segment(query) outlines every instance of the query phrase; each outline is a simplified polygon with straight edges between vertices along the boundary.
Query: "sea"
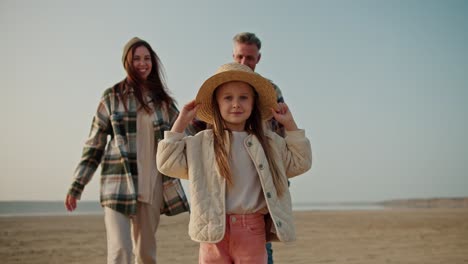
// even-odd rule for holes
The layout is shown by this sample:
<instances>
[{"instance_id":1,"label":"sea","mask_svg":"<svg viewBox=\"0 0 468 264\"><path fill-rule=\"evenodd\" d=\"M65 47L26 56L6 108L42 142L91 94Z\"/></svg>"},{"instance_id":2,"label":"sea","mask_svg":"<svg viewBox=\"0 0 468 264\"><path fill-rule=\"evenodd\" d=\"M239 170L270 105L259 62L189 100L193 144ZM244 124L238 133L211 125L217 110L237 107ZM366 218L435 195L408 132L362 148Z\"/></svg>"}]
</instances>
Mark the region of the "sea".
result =
<instances>
[{"instance_id":1,"label":"sea","mask_svg":"<svg viewBox=\"0 0 468 264\"><path fill-rule=\"evenodd\" d=\"M72 213L67 211L63 201L0 201L0 217L17 216L38 216L55 215L72 215L77 214L84 215L103 214L103 210L98 201L78 201L76 210Z\"/></svg>"},{"instance_id":2,"label":"sea","mask_svg":"<svg viewBox=\"0 0 468 264\"><path fill-rule=\"evenodd\" d=\"M40 216L79 215L98 215L103 214L103 210L98 201L78 201L77 208L74 212L68 212L64 206L64 201L0 201L0 217L23 216ZM350 202L338 203L335 202L331 203L297 203L293 204L293 210L298 211L320 211L343 210L377 210L384 209L384 207L376 203L360 202Z\"/></svg>"}]
</instances>

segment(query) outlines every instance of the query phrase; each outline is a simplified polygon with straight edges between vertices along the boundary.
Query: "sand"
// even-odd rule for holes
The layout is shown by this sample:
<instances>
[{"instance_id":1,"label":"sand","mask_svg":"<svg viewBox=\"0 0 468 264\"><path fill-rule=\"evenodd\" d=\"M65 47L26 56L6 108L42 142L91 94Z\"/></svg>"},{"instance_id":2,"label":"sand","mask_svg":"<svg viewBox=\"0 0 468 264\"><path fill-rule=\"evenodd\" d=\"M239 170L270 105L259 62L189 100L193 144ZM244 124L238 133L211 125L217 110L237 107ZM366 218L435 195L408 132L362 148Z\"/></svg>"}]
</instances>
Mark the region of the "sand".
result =
<instances>
[{"instance_id":1,"label":"sand","mask_svg":"<svg viewBox=\"0 0 468 264\"><path fill-rule=\"evenodd\" d=\"M443 263L457 264L468 263L468 208L453 209L408 209L356 211L319 211L295 212L297 231L297 241L287 245L280 243L273 243L275 263L357 263L361 264L374 263L416 263L420 264ZM101 264L106 262L106 237L102 215L77 216L72 214L68 216L0 217L0 263L72 263ZM188 213L172 217L163 217L160 225L158 255L160 263L197 263L198 244L190 240L187 234Z\"/></svg>"}]
</instances>

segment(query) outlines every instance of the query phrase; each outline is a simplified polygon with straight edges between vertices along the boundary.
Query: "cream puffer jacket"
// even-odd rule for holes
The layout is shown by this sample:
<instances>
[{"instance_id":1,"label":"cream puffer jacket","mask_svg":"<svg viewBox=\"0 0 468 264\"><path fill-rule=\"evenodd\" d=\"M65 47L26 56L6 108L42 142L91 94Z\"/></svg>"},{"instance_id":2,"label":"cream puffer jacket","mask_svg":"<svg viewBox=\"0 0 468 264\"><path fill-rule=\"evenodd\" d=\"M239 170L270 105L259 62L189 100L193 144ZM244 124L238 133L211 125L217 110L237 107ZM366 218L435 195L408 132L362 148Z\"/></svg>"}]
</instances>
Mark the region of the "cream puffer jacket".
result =
<instances>
[{"instance_id":1,"label":"cream puffer jacket","mask_svg":"<svg viewBox=\"0 0 468 264\"><path fill-rule=\"evenodd\" d=\"M160 141L157 150L157 167L161 173L173 177L190 180L190 190L191 212L189 224L189 234L192 240L200 242L217 243L224 237L225 227L225 203L226 181L218 172L213 146L213 130L205 130L193 136L184 137L185 134L166 131L164 140ZM259 141L255 136L250 135L245 139L244 144L255 166L259 176L270 217L266 217L267 234L267 241L275 241L290 242L295 240L295 230L293 222L291 198L288 188L281 198L278 197L273 182L267 159ZM304 173L310 169L312 161L312 156L310 142L305 136L305 130L287 131L285 139L270 131L265 133L274 151L276 158L281 160L277 164L281 174L286 178L290 178Z\"/></svg>"}]
</instances>

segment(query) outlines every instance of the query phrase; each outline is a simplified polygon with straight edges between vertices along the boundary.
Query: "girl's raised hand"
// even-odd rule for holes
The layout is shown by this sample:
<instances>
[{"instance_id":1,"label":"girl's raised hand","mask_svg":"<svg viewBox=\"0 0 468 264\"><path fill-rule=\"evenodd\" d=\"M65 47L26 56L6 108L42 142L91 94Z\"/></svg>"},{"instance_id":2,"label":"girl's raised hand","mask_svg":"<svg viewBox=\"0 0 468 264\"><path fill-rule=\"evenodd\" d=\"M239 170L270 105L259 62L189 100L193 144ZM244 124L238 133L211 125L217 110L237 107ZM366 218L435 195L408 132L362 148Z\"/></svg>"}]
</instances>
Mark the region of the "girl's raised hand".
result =
<instances>
[{"instance_id":1,"label":"girl's raised hand","mask_svg":"<svg viewBox=\"0 0 468 264\"><path fill-rule=\"evenodd\" d=\"M178 117L173 126L171 130L173 132L183 133L185 129L195 117L197 111L199 107L200 106L196 104L195 100L193 100L188 103L184 105L184 106L181 110Z\"/></svg>"},{"instance_id":2,"label":"girl's raised hand","mask_svg":"<svg viewBox=\"0 0 468 264\"><path fill-rule=\"evenodd\" d=\"M193 100L184 105L184 106L181 111L180 115L184 117L184 119L188 119L189 121L189 122L195 117L198 106L195 102L195 100Z\"/></svg>"},{"instance_id":3,"label":"girl's raised hand","mask_svg":"<svg viewBox=\"0 0 468 264\"><path fill-rule=\"evenodd\" d=\"M288 106L284 103L278 103L278 109L276 112L273 108L272 111L274 117L278 122L284 126L285 130L290 131L298 130L298 128L290 111L289 110Z\"/></svg>"}]
</instances>

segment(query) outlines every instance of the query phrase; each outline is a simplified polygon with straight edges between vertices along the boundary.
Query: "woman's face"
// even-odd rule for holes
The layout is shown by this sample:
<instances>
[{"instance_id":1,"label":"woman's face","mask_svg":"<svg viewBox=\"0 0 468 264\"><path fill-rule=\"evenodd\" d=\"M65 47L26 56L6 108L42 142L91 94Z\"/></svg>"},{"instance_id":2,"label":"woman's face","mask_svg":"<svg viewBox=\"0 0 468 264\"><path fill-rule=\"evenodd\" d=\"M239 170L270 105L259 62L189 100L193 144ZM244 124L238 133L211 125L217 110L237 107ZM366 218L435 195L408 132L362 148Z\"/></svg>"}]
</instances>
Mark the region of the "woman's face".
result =
<instances>
[{"instance_id":1,"label":"woman's face","mask_svg":"<svg viewBox=\"0 0 468 264\"><path fill-rule=\"evenodd\" d=\"M150 53L148 49L144 46L140 46L135 49L133 56L133 61L132 63L134 68L137 73L143 80L147 80L148 77L151 72L152 68L151 54Z\"/></svg>"}]
</instances>

